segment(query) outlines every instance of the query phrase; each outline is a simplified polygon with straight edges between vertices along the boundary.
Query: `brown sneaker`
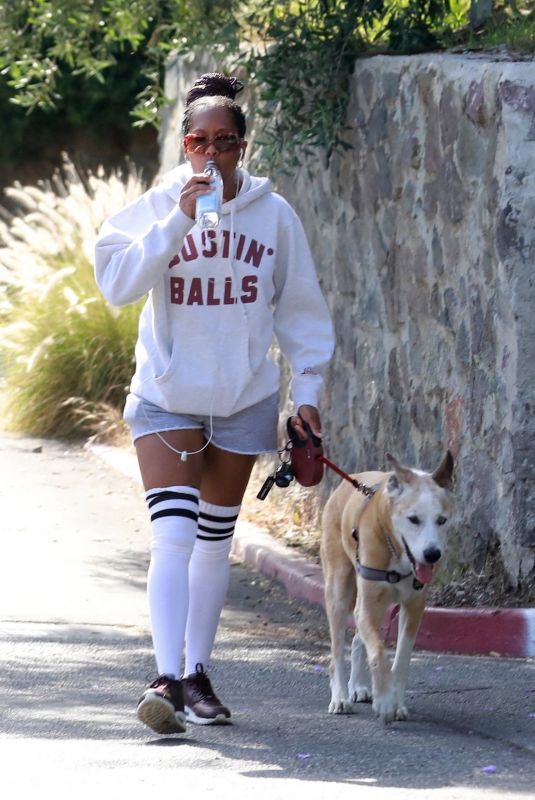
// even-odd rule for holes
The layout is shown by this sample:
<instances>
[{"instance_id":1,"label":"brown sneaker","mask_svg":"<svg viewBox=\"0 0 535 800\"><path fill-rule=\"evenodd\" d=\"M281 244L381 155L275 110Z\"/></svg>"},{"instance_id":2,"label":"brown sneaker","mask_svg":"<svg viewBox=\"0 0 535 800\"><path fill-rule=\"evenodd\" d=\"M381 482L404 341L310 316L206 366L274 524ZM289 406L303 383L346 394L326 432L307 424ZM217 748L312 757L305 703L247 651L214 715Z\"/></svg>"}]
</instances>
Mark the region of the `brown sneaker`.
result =
<instances>
[{"instance_id":1,"label":"brown sneaker","mask_svg":"<svg viewBox=\"0 0 535 800\"><path fill-rule=\"evenodd\" d=\"M136 712L138 719L159 734L184 733L186 729L182 683L178 680L162 675L155 680L143 693L139 701Z\"/></svg>"},{"instance_id":2,"label":"brown sneaker","mask_svg":"<svg viewBox=\"0 0 535 800\"><path fill-rule=\"evenodd\" d=\"M203 725L218 724L230 724L231 711L221 703L213 691L210 681L201 663L197 663L195 673L182 679L186 720L195 724Z\"/></svg>"}]
</instances>

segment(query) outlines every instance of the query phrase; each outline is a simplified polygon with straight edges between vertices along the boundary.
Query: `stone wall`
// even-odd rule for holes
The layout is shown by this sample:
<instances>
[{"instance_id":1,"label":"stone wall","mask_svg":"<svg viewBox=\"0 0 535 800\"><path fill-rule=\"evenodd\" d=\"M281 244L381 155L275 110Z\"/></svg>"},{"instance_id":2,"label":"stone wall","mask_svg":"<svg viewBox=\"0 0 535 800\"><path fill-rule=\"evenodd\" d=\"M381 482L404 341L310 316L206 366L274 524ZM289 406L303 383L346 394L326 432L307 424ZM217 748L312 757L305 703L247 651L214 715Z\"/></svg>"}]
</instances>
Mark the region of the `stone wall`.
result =
<instances>
[{"instance_id":1,"label":"stone wall","mask_svg":"<svg viewBox=\"0 0 535 800\"><path fill-rule=\"evenodd\" d=\"M329 457L350 471L382 467L388 450L409 464L432 470L448 445L455 455L458 509L451 562L481 570L489 554L504 568L513 584L526 585L535 578L535 363L535 64L443 54L412 57L380 57L357 61L348 104L349 139L354 149L333 158L327 168L320 157L277 186L299 212L310 239L323 286L335 320L338 347L330 372L323 411ZM166 121L174 142L164 153L164 168L176 158L176 107ZM320 501L338 480L330 474L320 488Z\"/></svg>"}]
</instances>

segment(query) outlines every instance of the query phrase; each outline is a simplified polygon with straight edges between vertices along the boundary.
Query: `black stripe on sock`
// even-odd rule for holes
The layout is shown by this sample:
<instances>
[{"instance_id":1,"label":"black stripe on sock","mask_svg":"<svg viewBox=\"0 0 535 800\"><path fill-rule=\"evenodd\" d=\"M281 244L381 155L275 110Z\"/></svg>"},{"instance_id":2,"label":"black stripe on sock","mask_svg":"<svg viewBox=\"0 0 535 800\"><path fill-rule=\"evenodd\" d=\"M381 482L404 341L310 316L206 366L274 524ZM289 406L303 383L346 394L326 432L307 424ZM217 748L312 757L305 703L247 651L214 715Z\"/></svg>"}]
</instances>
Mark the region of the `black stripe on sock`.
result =
<instances>
[{"instance_id":1,"label":"black stripe on sock","mask_svg":"<svg viewBox=\"0 0 535 800\"><path fill-rule=\"evenodd\" d=\"M231 534L224 535L204 536L198 533L196 538L201 540L208 541L219 541L227 539L232 538L233 533L229 533Z\"/></svg>"},{"instance_id":2,"label":"black stripe on sock","mask_svg":"<svg viewBox=\"0 0 535 800\"><path fill-rule=\"evenodd\" d=\"M221 516L208 514L202 511L199 511L199 517L203 519L208 521L219 522L227 522L236 521L238 518L238 514L231 516Z\"/></svg>"},{"instance_id":3,"label":"black stripe on sock","mask_svg":"<svg viewBox=\"0 0 535 800\"><path fill-rule=\"evenodd\" d=\"M159 518L172 516L183 517L189 518L197 522L198 517L197 513L188 509L180 508L172 508L170 509L165 509L158 511L151 515L151 522Z\"/></svg>"},{"instance_id":4,"label":"black stripe on sock","mask_svg":"<svg viewBox=\"0 0 535 800\"><path fill-rule=\"evenodd\" d=\"M179 492L167 491L163 491L154 495L150 495L146 498L149 508L158 503L169 500L186 500L198 504L198 500L196 496L191 494Z\"/></svg>"},{"instance_id":5,"label":"black stripe on sock","mask_svg":"<svg viewBox=\"0 0 535 800\"><path fill-rule=\"evenodd\" d=\"M222 528L216 529L198 524L198 530L203 531L208 533L221 534L234 533L234 526L226 528Z\"/></svg>"}]
</instances>

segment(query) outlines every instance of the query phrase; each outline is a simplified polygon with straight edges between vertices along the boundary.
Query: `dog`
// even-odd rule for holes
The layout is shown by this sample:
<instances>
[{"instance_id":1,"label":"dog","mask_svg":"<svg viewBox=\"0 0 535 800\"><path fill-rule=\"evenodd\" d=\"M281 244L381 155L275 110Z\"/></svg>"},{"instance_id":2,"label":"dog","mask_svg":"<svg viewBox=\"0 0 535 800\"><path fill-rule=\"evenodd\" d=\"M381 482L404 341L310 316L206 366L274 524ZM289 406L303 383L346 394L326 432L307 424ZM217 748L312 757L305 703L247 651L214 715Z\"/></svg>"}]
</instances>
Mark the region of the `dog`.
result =
<instances>
[{"instance_id":1,"label":"dog","mask_svg":"<svg viewBox=\"0 0 535 800\"><path fill-rule=\"evenodd\" d=\"M451 490L454 462L449 450L433 474L402 466L392 455L386 454L392 472L372 471L351 476L376 491L368 498L346 481L336 488L326 503L322 517L321 561L324 573L326 609L331 639L330 702L328 710L332 714L353 713L355 703L373 701L373 710L384 723L408 719L405 695L412 652L424 610L429 586L438 573L446 545L448 523L452 512ZM381 628L390 603L400 604L396 652L391 666L381 635ZM356 629L351 648L351 669L349 683L345 682L344 655L347 618L354 610Z\"/></svg>"}]
</instances>

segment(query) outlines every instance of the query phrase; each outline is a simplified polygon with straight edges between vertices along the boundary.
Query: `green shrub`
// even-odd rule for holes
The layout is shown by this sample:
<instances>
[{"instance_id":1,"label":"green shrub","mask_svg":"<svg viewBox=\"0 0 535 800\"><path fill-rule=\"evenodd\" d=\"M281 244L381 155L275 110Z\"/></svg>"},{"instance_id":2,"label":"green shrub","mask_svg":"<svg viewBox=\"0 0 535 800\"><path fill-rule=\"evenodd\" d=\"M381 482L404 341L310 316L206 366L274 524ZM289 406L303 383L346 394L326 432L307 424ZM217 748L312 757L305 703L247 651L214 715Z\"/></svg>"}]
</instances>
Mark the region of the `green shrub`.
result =
<instances>
[{"instance_id":1,"label":"green shrub","mask_svg":"<svg viewBox=\"0 0 535 800\"><path fill-rule=\"evenodd\" d=\"M484 26L470 37L469 44L475 48L505 47L517 53L535 53L535 10L533 2L520 1L516 3L506 2L495 3L495 12L486 22Z\"/></svg>"},{"instance_id":2,"label":"green shrub","mask_svg":"<svg viewBox=\"0 0 535 800\"><path fill-rule=\"evenodd\" d=\"M67 161L62 176L57 175L52 183L33 187L14 186L6 191L10 200L17 208L0 227L0 278L4 291L0 313L3 325L0 346L2 361L2 405L8 428L36 435L66 437L112 430L118 426L127 386L133 370L133 354L140 304L118 309L111 307L101 296L93 277L92 256L95 233L107 216L141 193L143 188L137 175L130 173L124 182L119 175L80 175Z\"/></svg>"}]
</instances>

